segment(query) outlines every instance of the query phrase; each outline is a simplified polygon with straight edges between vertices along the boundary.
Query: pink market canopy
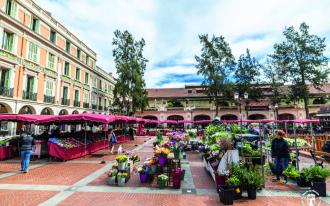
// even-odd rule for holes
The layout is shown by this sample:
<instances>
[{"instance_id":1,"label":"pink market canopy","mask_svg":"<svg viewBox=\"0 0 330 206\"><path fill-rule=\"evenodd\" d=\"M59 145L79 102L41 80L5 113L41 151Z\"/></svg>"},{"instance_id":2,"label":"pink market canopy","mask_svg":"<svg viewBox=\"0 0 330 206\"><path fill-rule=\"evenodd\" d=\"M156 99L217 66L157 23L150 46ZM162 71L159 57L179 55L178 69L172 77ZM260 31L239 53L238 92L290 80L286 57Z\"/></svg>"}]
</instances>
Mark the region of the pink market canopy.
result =
<instances>
[{"instance_id":1,"label":"pink market canopy","mask_svg":"<svg viewBox=\"0 0 330 206\"><path fill-rule=\"evenodd\" d=\"M195 121L191 120L179 120L178 122L179 124L184 123L193 123Z\"/></svg>"},{"instance_id":2,"label":"pink market canopy","mask_svg":"<svg viewBox=\"0 0 330 206\"><path fill-rule=\"evenodd\" d=\"M61 122L91 122L107 124L112 122L116 120L116 117L112 115L96 114L84 113L82 114L78 114L64 115L58 116L58 121Z\"/></svg>"},{"instance_id":3,"label":"pink market canopy","mask_svg":"<svg viewBox=\"0 0 330 206\"><path fill-rule=\"evenodd\" d=\"M199 124L207 123L211 123L213 121L211 120L197 120L193 122Z\"/></svg>"},{"instance_id":4,"label":"pink market canopy","mask_svg":"<svg viewBox=\"0 0 330 206\"><path fill-rule=\"evenodd\" d=\"M26 114L3 114L5 115L0 115L0 121L5 121L20 122L24 122L28 123L39 124L56 121L58 117L59 116L44 115Z\"/></svg>"}]
</instances>

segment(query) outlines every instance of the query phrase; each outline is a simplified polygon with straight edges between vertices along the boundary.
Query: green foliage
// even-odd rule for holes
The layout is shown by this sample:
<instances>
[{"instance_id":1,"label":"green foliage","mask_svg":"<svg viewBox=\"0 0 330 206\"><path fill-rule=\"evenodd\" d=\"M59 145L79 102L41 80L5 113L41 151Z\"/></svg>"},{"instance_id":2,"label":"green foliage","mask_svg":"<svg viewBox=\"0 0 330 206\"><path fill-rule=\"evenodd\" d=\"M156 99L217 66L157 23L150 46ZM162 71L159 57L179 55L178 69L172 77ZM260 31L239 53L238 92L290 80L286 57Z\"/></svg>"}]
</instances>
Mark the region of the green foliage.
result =
<instances>
[{"instance_id":1,"label":"green foliage","mask_svg":"<svg viewBox=\"0 0 330 206\"><path fill-rule=\"evenodd\" d=\"M286 41L274 45L274 53L270 56L273 60L276 71L281 79L286 82L292 82L292 86L290 86L291 96L294 100L299 99L303 99L307 118L309 118L309 109L307 105L308 103L309 90L307 84L312 84L315 88L320 89L321 87L327 80L329 72L328 64L328 59L324 54L326 47L325 38L321 38L315 35L311 35L309 32L309 27L306 23L302 23L299 28L299 31L296 31L293 26L286 28L283 33Z\"/></svg>"},{"instance_id":2,"label":"green foliage","mask_svg":"<svg viewBox=\"0 0 330 206\"><path fill-rule=\"evenodd\" d=\"M158 175L157 179L159 180L157 181L168 181L169 177L167 175L163 174L159 175Z\"/></svg>"},{"instance_id":3,"label":"green foliage","mask_svg":"<svg viewBox=\"0 0 330 206\"><path fill-rule=\"evenodd\" d=\"M207 34L199 35L199 40L202 45L201 54L200 56L195 56L197 63L196 67L198 70L197 74L203 76L203 80L202 84L205 88L205 90L210 100L215 102L216 107L216 115L218 115L218 98L221 92L224 94L228 93L228 87L229 79L230 75L234 69L235 59L228 44L225 40L223 36L218 37L214 36L210 39Z\"/></svg>"},{"instance_id":4,"label":"green foliage","mask_svg":"<svg viewBox=\"0 0 330 206\"><path fill-rule=\"evenodd\" d=\"M220 146L218 144L214 144L210 146L210 151L219 151L220 150Z\"/></svg>"},{"instance_id":5,"label":"green foliage","mask_svg":"<svg viewBox=\"0 0 330 206\"><path fill-rule=\"evenodd\" d=\"M330 176L330 170L326 169L327 168L322 168L318 165L313 165L315 166L311 166L308 168L304 168L302 171L302 172L308 180L313 181L311 180L318 181L323 181Z\"/></svg>"},{"instance_id":6,"label":"green foliage","mask_svg":"<svg viewBox=\"0 0 330 206\"><path fill-rule=\"evenodd\" d=\"M243 181L246 185L247 188L257 189L257 188L261 187L264 181L262 174L258 169L257 167L252 167L248 169L244 172L243 180L244 179Z\"/></svg>"},{"instance_id":7,"label":"green foliage","mask_svg":"<svg viewBox=\"0 0 330 206\"><path fill-rule=\"evenodd\" d=\"M126 155L119 155L116 157L116 161L119 163L123 163L127 162L128 158L128 156Z\"/></svg>"},{"instance_id":8,"label":"green foliage","mask_svg":"<svg viewBox=\"0 0 330 206\"><path fill-rule=\"evenodd\" d=\"M256 149L252 149L251 144L247 143L244 145L244 154L245 156L260 157L262 153L261 152L260 150Z\"/></svg>"},{"instance_id":9,"label":"green foliage","mask_svg":"<svg viewBox=\"0 0 330 206\"><path fill-rule=\"evenodd\" d=\"M297 138L296 140L297 142L297 147L305 147L309 146L306 140L304 139ZM288 143L289 147L295 147L295 139L293 138L284 138Z\"/></svg>"},{"instance_id":10,"label":"green foliage","mask_svg":"<svg viewBox=\"0 0 330 206\"><path fill-rule=\"evenodd\" d=\"M205 131L205 135L207 136L211 136L218 132L222 131L226 131L225 130L224 126L220 125L217 125L209 124L206 129Z\"/></svg>"},{"instance_id":11,"label":"green foliage","mask_svg":"<svg viewBox=\"0 0 330 206\"><path fill-rule=\"evenodd\" d=\"M159 131L156 132L157 140L162 140L163 138L163 133Z\"/></svg>"},{"instance_id":12,"label":"green foliage","mask_svg":"<svg viewBox=\"0 0 330 206\"><path fill-rule=\"evenodd\" d=\"M260 75L260 70L262 67L255 58L251 56L249 49L247 49L245 54L243 54L239 57L236 70L234 76L236 88L240 95L242 95L246 92L249 94L249 98L255 99L261 97L261 90L257 88L259 80L258 78Z\"/></svg>"},{"instance_id":13,"label":"green foliage","mask_svg":"<svg viewBox=\"0 0 330 206\"><path fill-rule=\"evenodd\" d=\"M232 186L239 186L240 185L240 181L237 177L233 175L234 176L230 176L226 182L227 185Z\"/></svg>"},{"instance_id":14,"label":"green foliage","mask_svg":"<svg viewBox=\"0 0 330 206\"><path fill-rule=\"evenodd\" d=\"M290 165L283 171L283 175L284 175L292 179L297 179L300 175L299 173L294 166Z\"/></svg>"},{"instance_id":15,"label":"green foliage","mask_svg":"<svg viewBox=\"0 0 330 206\"><path fill-rule=\"evenodd\" d=\"M147 96L147 92L145 88L145 82L143 78L146 66L148 60L144 58L142 52L145 45L144 39L137 41L133 38L132 34L127 31L122 32L117 29L114 33L115 37L112 43L114 47L113 54L114 59L118 76L115 86L114 93L114 102L113 104L119 107L119 112L128 115L132 114L137 110L143 111L148 104Z\"/></svg>"}]
</instances>

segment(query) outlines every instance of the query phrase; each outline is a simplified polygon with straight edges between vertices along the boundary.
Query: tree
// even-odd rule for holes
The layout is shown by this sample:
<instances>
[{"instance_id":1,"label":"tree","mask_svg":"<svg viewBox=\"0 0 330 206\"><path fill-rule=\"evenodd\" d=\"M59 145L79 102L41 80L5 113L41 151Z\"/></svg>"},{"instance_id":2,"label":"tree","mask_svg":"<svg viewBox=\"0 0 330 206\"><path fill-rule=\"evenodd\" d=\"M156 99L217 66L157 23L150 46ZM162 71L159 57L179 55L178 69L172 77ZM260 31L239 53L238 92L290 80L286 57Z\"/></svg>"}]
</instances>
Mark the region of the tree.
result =
<instances>
[{"instance_id":1,"label":"tree","mask_svg":"<svg viewBox=\"0 0 330 206\"><path fill-rule=\"evenodd\" d=\"M276 44L274 46L274 53L270 56L277 66L277 70L280 77L285 81L291 82L290 91L296 98L303 99L305 108L306 118L309 118L308 100L309 92L308 84L312 84L317 89L321 90L321 86L326 82L329 73L329 69L327 65L328 61L324 54L323 54L326 48L325 39L314 35L309 34L309 27L306 23L302 23L299 28L299 31L295 31L293 26L286 28L283 32L285 39L282 43Z\"/></svg>"},{"instance_id":2,"label":"tree","mask_svg":"<svg viewBox=\"0 0 330 206\"><path fill-rule=\"evenodd\" d=\"M213 36L209 41L208 34L199 35L200 43L202 44L201 55L199 56L195 56L197 63L196 67L198 70L197 74L204 77L202 84L205 88L205 90L210 100L210 101L214 101L216 108L216 116L218 116L219 110L219 105L218 100L219 96L224 94L227 88L227 84L230 78L229 77L234 68L235 60L228 43L225 40L223 36L217 37Z\"/></svg>"},{"instance_id":3,"label":"tree","mask_svg":"<svg viewBox=\"0 0 330 206\"><path fill-rule=\"evenodd\" d=\"M133 36L127 31L122 32L117 29L114 33L115 37L112 43L114 47L113 54L117 72L118 76L114 91L114 105L118 106L120 113L124 113L128 115L134 114L137 109L143 111L148 104L147 97L147 92L145 88L145 82L143 78L146 66L147 60L142 54L145 43L144 38L138 41L134 40Z\"/></svg>"},{"instance_id":4,"label":"tree","mask_svg":"<svg viewBox=\"0 0 330 206\"><path fill-rule=\"evenodd\" d=\"M249 49L246 49L246 54L242 54L239 58L236 66L236 70L234 76L236 88L238 92L241 97L244 93L248 93L250 99L256 99L261 97L261 93L259 88L258 87L259 80L258 78L260 75L260 71L262 67L255 58L251 56ZM248 117L248 111L246 107L246 116ZM248 100L246 100L246 106L248 105Z\"/></svg>"}]
</instances>

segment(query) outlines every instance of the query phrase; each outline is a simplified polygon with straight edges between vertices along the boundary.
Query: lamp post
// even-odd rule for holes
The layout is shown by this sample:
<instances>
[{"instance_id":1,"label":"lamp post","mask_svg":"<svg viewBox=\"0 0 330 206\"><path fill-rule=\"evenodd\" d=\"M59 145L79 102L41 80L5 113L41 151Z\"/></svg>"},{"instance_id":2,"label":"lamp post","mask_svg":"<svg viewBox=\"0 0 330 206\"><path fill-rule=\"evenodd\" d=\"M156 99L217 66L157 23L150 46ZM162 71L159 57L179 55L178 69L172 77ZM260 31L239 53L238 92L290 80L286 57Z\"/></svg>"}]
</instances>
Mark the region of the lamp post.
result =
<instances>
[{"instance_id":1,"label":"lamp post","mask_svg":"<svg viewBox=\"0 0 330 206\"><path fill-rule=\"evenodd\" d=\"M235 92L234 94L234 98L238 104L239 105L239 109L240 119L239 117L240 121L240 131L242 135L242 113L241 102L242 98L240 97L238 92ZM244 99L248 99L248 94L246 91L244 94Z\"/></svg>"}]
</instances>

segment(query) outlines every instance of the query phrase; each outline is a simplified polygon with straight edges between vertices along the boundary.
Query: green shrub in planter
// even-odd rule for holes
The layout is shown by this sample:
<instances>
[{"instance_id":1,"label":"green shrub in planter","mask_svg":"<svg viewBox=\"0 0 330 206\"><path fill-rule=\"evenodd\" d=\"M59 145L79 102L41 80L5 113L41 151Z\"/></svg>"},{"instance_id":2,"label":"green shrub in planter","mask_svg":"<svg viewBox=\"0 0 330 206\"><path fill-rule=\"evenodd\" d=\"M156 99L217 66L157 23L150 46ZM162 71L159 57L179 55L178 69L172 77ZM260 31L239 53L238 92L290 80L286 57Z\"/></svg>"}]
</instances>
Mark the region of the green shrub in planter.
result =
<instances>
[{"instance_id":1,"label":"green shrub in planter","mask_svg":"<svg viewBox=\"0 0 330 206\"><path fill-rule=\"evenodd\" d=\"M295 180L300 177L300 174L299 173L293 165L289 165L283 172L283 176L284 175L289 178Z\"/></svg>"},{"instance_id":2,"label":"green shrub in planter","mask_svg":"<svg viewBox=\"0 0 330 206\"><path fill-rule=\"evenodd\" d=\"M256 190L262 186L264 181L263 177L260 171L256 168L251 167L245 171L244 172L243 180L247 190L249 199L256 199Z\"/></svg>"},{"instance_id":3,"label":"green shrub in planter","mask_svg":"<svg viewBox=\"0 0 330 206\"><path fill-rule=\"evenodd\" d=\"M168 181L169 177L167 175L163 174L159 175L158 174L157 181L158 186L160 189L164 189L167 181Z\"/></svg>"},{"instance_id":4,"label":"green shrub in planter","mask_svg":"<svg viewBox=\"0 0 330 206\"><path fill-rule=\"evenodd\" d=\"M326 185L325 180L330 176L330 172L328 169L322 168L318 165L315 165L308 168L305 168L303 171L305 176L307 180L311 181L312 186L311 189L315 190L321 196L326 196Z\"/></svg>"},{"instance_id":5,"label":"green shrub in planter","mask_svg":"<svg viewBox=\"0 0 330 206\"><path fill-rule=\"evenodd\" d=\"M226 182L227 185L233 188L234 192L233 190L233 199L240 199L242 194L242 191L240 185L241 184L239 179L235 176L232 176L228 178Z\"/></svg>"}]
</instances>

